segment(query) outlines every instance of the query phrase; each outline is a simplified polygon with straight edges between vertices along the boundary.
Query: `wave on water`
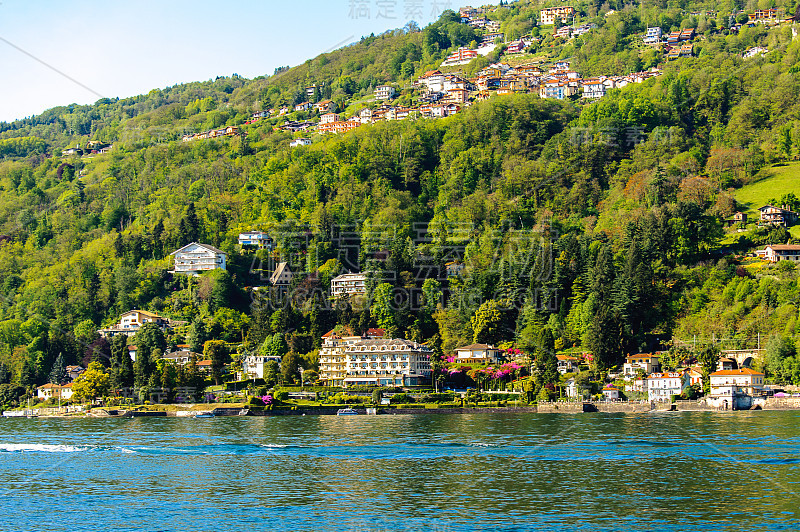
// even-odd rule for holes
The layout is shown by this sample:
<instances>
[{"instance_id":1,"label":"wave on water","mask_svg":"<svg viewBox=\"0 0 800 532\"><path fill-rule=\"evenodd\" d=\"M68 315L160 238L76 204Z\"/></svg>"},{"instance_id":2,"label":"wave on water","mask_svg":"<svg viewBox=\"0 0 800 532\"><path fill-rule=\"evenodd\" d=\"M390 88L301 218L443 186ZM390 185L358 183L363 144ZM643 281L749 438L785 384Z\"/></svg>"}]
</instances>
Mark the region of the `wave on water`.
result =
<instances>
[{"instance_id":1,"label":"wave on water","mask_svg":"<svg viewBox=\"0 0 800 532\"><path fill-rule=\"evenodd\" d=\"M89 447L58 444L20 444L0 443L0 452L34 452L57 453L66 453L81 452L89 450Z\"/></svg>"}]
</instances>

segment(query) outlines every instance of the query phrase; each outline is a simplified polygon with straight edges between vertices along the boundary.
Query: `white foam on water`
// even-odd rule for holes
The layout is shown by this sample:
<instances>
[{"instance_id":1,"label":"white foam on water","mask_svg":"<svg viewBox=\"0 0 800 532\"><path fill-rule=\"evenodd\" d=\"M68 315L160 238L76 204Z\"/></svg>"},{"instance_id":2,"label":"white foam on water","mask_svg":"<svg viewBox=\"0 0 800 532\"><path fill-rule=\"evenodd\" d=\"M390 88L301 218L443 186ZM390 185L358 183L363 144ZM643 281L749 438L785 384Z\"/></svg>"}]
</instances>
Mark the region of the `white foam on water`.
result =
<instances>
[{"instance_id":1,"label":"white foam on water","mask_svg":"<svg viewBox=\"0 0 800 532\"><path fill-rule=\"evenodd\" d=\"M0 452L36 452L59 453L67 453L87 451L89 448L85 447L57 444L18 444L0 443Z\"/></svg>"}]
</instances>

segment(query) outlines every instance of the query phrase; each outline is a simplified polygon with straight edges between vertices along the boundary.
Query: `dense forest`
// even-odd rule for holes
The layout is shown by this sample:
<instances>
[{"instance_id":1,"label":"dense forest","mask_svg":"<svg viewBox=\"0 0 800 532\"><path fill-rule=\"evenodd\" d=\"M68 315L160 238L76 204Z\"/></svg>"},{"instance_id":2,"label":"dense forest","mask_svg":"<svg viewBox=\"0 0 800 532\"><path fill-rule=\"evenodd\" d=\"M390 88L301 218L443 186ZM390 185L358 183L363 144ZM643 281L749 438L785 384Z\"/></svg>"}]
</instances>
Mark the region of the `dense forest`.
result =
<instances>
[{"instance_id":1,"label":"dense forest","mask_svg":"<svg viewBox=\"0 0 800 532\"><path fill-rule=\"evenodd\" d=\"M541 99L534 94L494 97L444 119L381 122L337 136L316 136L309 147L289 148L292 134L274 128L285 120L310 118L307 111L245 125L253 112L304 102L307 87L315 85L313 100L334 99L347 117L369 104L375 85L396 85L401 104L416 101L415 77L439 65L447 53L479 38L453 11L421 30L415 24L358 42L273 75L247 80L237 75L170 87L128 99L103 99L89 106L68 105L0 127L0 384L25 387L46 382L65 365L97 361L112 366L116 384L184 383L198 377L178 374L144 357L136 368L123 367L125 344L98 338L96 330L136 307L189 323L165 338L148 329L128 341L146 352L185 343L223 363L249 352L279 353L314 372L321 334L339 324L359 330L379 326L396 336L427 342L445 356L457 346L479 341L522 350L544 368L542 358L562 350L592 353L592 368L599 372L615 366L629 353L679 348L672 337L704 347L724 338L726 347L769 346L766 368L772 380L800 384L800 280L792 263L769 266L743 257L756 246L793 240L786 228L750 228L727 240L723 221L739 209L734 191L767 176L772 166L795 160L800 150L800 47L796 25L727 30L739 13L775 2L644 1L577 2L580 17L599 27L567 44L534 23L543 4L523 0L488 13L511 38L529 34L539 39L526 54L531 61L568 60L582 75L623 74L658 65L663 75L615 91L596 102ZM196 240L228 252L229 269L192 279L170 274L170 252ZM666 31L693 26L701 36L694 57L671 61L639 44L642 32L654 24ZM332 277L347 271L371 271L367 303L325 298ZM287 261L296 275L289 298L262 287L278 261ZM255 229L269 232L278 243L273 253L239 248L238 233ZM180 136L225 125L239 125L244 135L185 143ZM91 157L61 156L63 149L90 141L113 145L111 153ZM502 47L462 68L467 75L502 57ZM459 277L447 278L443 267L454 260L466 266ZM743 60L742 52L758 44L770 50L765 56ZM787 1L776 7L793 14L796 7ZM689 13L714 9L715 17Z\"/></svg>"}]
</instances>

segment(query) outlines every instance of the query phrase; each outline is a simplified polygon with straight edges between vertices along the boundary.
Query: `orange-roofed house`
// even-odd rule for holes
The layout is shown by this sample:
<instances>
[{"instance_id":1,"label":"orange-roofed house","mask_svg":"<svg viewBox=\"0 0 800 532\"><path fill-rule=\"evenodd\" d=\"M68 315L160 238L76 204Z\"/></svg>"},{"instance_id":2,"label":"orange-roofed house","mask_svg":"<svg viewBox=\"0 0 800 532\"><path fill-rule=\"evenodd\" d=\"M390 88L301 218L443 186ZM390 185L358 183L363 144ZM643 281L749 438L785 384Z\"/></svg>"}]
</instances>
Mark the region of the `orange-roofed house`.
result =
<instances>
[{"instance_id":1,"label":"orange-roofed house","mask_svg":"<svg viewBox=\"0 0 800 532\"><path fill-rule=\"evenodd\" d=\"M749 368L742 368L718 371L710 374L711 396L717 398L744 395L754 396L759 395L763 392L765 375Z\"/></svg>"},{"instance_id":2,"label":"orange-roofed house","mask_svg":"<svg viewBox=\"0 0 800 532\"><path fill-rule=\"evenodd\" d=\"M561 354L556 355L557 363L557 367L558 371L562 374L573 373L579 371L579 362L577 358Z\"/></svg>"},{"instance_id":3,"label":"orange-roofed house","mask_svg":"<svg viewBox=\"0 0 800 532\"><path fill-rule=\"evenodd\" d=\"M620 400L619 390L618 388L611 386L607 386L602 389L602 392L605 400Z\"/></svg>"}]
</instances>

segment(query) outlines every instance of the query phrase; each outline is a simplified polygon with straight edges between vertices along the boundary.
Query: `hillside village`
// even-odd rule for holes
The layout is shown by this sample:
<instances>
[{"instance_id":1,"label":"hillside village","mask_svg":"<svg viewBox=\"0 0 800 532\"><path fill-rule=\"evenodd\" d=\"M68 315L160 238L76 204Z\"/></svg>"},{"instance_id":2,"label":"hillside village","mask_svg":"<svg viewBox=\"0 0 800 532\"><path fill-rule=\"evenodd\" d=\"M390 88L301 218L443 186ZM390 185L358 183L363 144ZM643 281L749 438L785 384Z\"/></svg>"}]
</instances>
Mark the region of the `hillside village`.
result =
<instances>
[{"instance_id":1,"label":"hillside village","mask_svg":"<svg viewBox=\"0 0 800 532\"><path fill-rule=\"evenodd\" d=\"M254 112L245 125L256 124L259 120L282 117L295 113L319 116L318 120L288 120L274 127L291 132L344 133L362 125L385 120L401 120L419 118L442 118L453 115L471 104L496 96L532 93L542 98L595 100L604 97L610 90L623 88L630 84L641 83L662 73L657 67L624 75L603 75L584 78L571 69L569 61L557 61L549 67L539 62L512 65L501 60L482 69L472 76L465 75L452 67L468 64L480 56L486 56L497 50L506 59L523 56L530 46L542 38L528 35L507 42L504 33L500 32L500 22L486 17L498 9L492 6L477 8L467 6L459 9L458 14L462 23L477 30L482 39L475 49L460 47L442 61L441 66L446 71L432 70L421 75L410 89L416 106L392 105L392 101L406 88L389 84L375 86L373 104L348 117L337 111L337 104L330 99L318 100L321 85L313 84L305 88L306 100L293 106ZM694 53L693 41L701 37L692 28L666 33L659 27L649 27L641 37L641 44L659 53L666 60L692 57ZM551 25L553 38L570 42L597 27L593 22L576 25L576 11L571 5L542 9L539 13L539 25L545 33ZM737 32L744 28L757 26L774 27L795 22L793 18L780 18L776 9L766 9L747 14L745 20L731 25L730 32ZM236 125L221 129L183 135L182 140L189 141L244 134ZM766 48L754 47L743 54L744 59L768 52ZM293 147L311 144L311 138L299 137L292 141ZM695 16L716 17L717 11L691 12Z\"/></svg>"}]
</instances>

